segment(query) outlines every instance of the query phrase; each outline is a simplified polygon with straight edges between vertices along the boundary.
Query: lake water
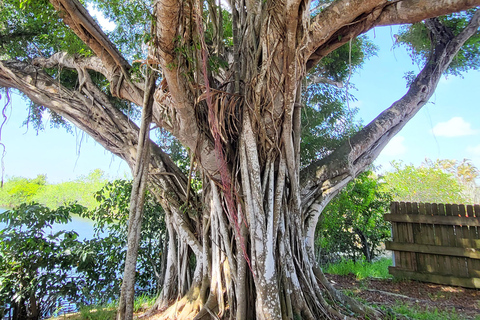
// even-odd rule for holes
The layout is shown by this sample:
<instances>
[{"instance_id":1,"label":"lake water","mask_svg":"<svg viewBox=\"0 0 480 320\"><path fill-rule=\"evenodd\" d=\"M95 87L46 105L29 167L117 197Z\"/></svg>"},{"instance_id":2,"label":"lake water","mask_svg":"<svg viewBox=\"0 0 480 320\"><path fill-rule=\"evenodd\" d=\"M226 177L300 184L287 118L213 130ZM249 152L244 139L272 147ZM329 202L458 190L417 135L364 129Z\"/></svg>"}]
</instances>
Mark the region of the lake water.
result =
<instances>
[{"instance_id":1,"label":"lake water","mask_svg":"<svg viewBox=\"0 0 480 320\"><path fill-rule=\"evenodd\" d=\"M72 221L66 224L54 224L51 229L51 234L62 230L71 231L73 230L79 234L78 240L81 241L85 239L89 240L94 237L94 226L93 228L94 223L92 220L83 218L79 216L72 216ZM5 223L0 222L0 230L2 230L6 227ZM0 208L0 213L5 211L9 209Z\"/></svg>"}]
</instances>

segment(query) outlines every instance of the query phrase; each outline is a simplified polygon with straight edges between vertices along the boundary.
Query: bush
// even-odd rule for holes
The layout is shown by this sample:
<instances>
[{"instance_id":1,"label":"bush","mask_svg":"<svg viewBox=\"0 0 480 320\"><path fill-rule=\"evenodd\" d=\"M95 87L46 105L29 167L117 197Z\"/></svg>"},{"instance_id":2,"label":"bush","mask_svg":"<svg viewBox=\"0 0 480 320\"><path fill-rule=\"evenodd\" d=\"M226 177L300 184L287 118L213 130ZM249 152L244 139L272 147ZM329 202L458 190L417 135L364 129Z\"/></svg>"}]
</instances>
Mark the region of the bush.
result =
<instances>
[{"instance_id":1,"label":"bush","mask_svg":"<svg viewBox=\"0 0 480 320\"><path fill-rule=\"evenodd\" d=\"M381 251L381 243L390 238L390 224L383 219L383 214L388 211L392 196L386 192L382 192L380 183L370 170L359 175L356 179L349 183L343 191L327 206L322 214L322 219L317 227L316 247L317 251L317 256L322 264L343 258L355 260L364 258L367 262L371 262Z\"/></svg>"},{"instance_id":2,"label":"bush","mask_svg":"<svg viewBox=\"0 0 480 320\"><path fill-rule=\"evenodd\" d=\"M79 288L76 283L76 272L77 258L75 253L80 244L77 240L78 233L71 231L48 232L54 223L63 224L69 222L71 213L78 213L85 208L78 205L72 205L52 210L35 202L30 204L23 204L11 210L0 213L0 221L6 224L5 230L0 231L0 319L6 314L12 314L14 319L39 319L44 317L54 310L57 300L62 297L76 297Z\"/></svg>"}]
</instances>

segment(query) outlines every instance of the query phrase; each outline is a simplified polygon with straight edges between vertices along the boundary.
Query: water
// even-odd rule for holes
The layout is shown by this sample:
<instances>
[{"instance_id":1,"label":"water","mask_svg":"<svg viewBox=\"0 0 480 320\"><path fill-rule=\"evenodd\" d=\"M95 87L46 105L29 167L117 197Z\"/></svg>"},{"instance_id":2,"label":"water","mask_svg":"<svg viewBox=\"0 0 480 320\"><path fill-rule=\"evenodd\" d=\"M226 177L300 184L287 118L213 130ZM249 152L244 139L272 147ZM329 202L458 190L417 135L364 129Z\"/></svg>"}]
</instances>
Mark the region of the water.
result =
<instances>
[{"instance_id":1,"label":"water","mask_svg":"<svg viewBox=\"0 0 480 320\"><path fill-rule=\"evenodd\" d=\"M80 241L89 240L95 237L94 225L94 221L74 215L71 221L66 224L56 224L52 225L51 229L47 228L46 227L45 231L51 234L64 230L67 231L74 231L78 233L78 240ZM78 310L76 304L68 302L67 300L61 299L59 300L60 306L58 312L55 312L56 315L60 315L65 313L74 312ZM3 230L6 226L6 224L0 221L0 230ZM0 213L1 213L9 209L0 208ZM7 314L5 319L9 319Z\"/></svg>"},{"instance_id":2,"label":"water","mask_svg":"<svg viewBox=\"0 0 480 320\"><path fill-rule=\"evenodd\" d=\"M56 232L64 230L67 231L73 231L77 232L79 236L78 239L79 241L88 240L94 238L94 221L74 215L69 223L65 224L54 224L50 230L52 234ZM0 221L0 230L3 230L6 226L6 224ZM3 211L9 210L4 208L0 208L0 213L5 212ZM49 231L48 227L46 230Z\"/></svg>"}]
</instances>

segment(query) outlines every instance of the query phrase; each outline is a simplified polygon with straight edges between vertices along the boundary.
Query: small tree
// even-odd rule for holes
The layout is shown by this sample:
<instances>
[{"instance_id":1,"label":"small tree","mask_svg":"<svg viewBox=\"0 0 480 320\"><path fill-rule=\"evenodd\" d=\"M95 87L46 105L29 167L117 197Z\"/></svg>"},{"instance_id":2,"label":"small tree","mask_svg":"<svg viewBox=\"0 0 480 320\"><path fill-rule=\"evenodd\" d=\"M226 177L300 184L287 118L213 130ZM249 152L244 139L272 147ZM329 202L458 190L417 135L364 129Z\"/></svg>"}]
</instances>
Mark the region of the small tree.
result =
<instances>
[{"instance_id":1,"label":"small tree","mask_svg":"<svg viewBox=\"0 0 480 320\"><path fill-rule=\"evenodd\" d=\"M336 255L340 252L355 260L362 255L369 263L378 254L381 243L390 238L390 224L383 219L383 214L387 212L391 201L391 194L381 191L381 184L370 170L361 174L354 180L326 207L324 216L317 229L317 244L318 256L325 261L328 256Z\"/></svg>"},{"instance_id":2,"label":"small tree","mask_svg":"<svg viewBox=\"0 0 480 320\"><path fill-rule=\"evenodd\" d=\"M51 210L41 205L33 203L31 204L23 204L12 210L0 213L0 221L6 224L5 230L0 231L0 319L6 314L10 314L12 319L39 319L44 317L52 311L59 297L76 297L77 287L74 277L74 273L77 260L74 253L79 243L76 239L78 235L75 231L61 231L49 234L48 230L55 223L66 223L71 220L70 212L78 213L84 208L78 205L72 205Z\"/></svg>"},{"instance_id":3,"label":"small tree","mask_svg":"<svg viewBox=\"0 0 480 320\"><path fill-rule=\"evenodd\" d=\"M385 186L387 190L391 192L395 201L416 202L449 203L466 203L467 199L464 194L464 188L454 176L452 173L447 172L436 165L425 163L417 168L413 165L404 165L403 162L394 161L392 164L394 171L386 173L383 178L386 182Z\"/></svg>"}]
</instances>

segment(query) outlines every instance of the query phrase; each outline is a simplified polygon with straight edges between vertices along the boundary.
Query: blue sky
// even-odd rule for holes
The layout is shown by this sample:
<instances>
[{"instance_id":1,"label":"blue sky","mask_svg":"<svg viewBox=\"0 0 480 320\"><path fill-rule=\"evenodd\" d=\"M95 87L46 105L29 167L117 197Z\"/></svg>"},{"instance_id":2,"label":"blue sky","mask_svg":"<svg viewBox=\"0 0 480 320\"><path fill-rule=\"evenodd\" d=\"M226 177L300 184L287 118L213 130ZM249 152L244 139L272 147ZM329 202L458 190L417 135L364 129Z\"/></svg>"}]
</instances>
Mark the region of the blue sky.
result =
<instances>
[{"instance_id":1,"label":"blue sky","mask_svg":"<svg viewBox=\"0 0 480 320\"><path fill-rule=\"evenodd\" d=\"M385 170L391 169L390 161L402 159L407 164L412 163L419 166L425 158L436 159L455 159L460 161L465 158L470 160L480 169L480 72L472 71L463 75L463 78L454 76L442 77L434 95L431 99L389 144L375 162ZM352 91L358 100L352 104L359 108L359 117L363 119L365 124L371 121L383 110L402 97L407 92L406 83L402 76L408 71L419 72L421 68L413 63L404 47L393 47L394 41L393 35L398 29L394 27L382 27L370 32L369 36L379 47L378 56L372 57L365 65L363 69L351 78L358 91Z\"/></svg>"},{"instance_id":2,"label":"blue sky","mask_svg":"<svg viewBox=\"0 0 480 320\"><path fill-rule=\"evenodd\" d=\"M442 79L431 101L423 108L387 146L377 160L375 165L381 165L384 171L390 169L389 163L393 160L401 160L418 165L426 158L435 159L470 159L480 169L480 101L479 94L480 72L469 72L463 78L450 76ZM131 172L128 167L122 160L106 151L92 139L77 130L72 134L68 133L63 129L51 129L49 123L45 124L46 130L37 134L35 130L20 126L27 116L26 103L17 95L13 95L12 106L7 109L8 121L2 129L1 141L6 147L4 163L6 177L19 176L32 178L39 174L46 174L50 183L72 180L97 168L104 170L111 179L129 177ZM351 90L358 100L350 105L359 108L358 115L366 125L382 111L404 95L407 90L403 76L408 71L420 71L419 67L413 64L404 47L392 49L397 28L383 27L370 32L369 36L380 49L377 56L372 57L358 73L352 76L351 81L358 90ZM1 105L6 103L2 98Z\"/></svg>"}]
</instances>

